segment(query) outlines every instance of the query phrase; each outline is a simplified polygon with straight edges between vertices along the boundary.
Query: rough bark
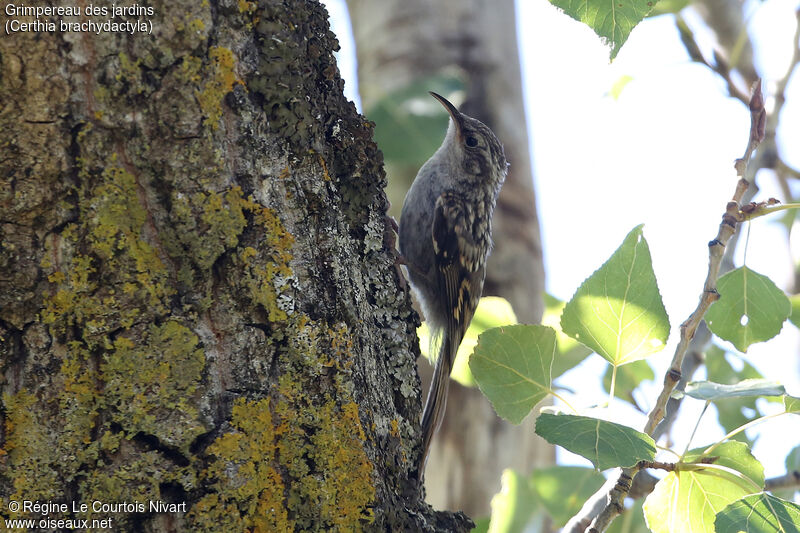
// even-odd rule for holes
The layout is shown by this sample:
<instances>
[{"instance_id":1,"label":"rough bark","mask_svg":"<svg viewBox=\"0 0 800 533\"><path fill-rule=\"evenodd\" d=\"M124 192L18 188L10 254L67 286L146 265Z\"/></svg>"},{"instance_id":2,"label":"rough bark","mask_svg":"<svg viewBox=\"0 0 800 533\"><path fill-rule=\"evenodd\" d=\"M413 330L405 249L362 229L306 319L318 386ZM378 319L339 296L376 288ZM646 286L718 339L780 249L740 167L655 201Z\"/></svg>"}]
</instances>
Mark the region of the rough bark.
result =
<instances>
[{"instance_id":1,"label":"rough bark","mask_svg":"<svg viewBox=\"0 0 800 533\"><path fill-rule=\"evenodd\" d=\"M395 0L379 2L348 0L357 50L360 94L366 111L384 95L436 73L455 72L466 82L466 99L461 110L486 122L504 143L506 155L511 164L508 177L500 195L494 219L494 248L489 260L484 295L501 295L510 301L521 322L536 323L542 316L544 277L540 236L534 195L515 28L514 3L509 0L499 2L451 0L433 3L420 0ZM473 516L488 515L491 496L499 489L502 469L512 467L526 472L534 465L552 462L552 449L534 435L531 420L517 428L500 420L477 389L468 389L452 384L445 422L434 441L426 473L427 498L435 507L464 510ZM417 170L392 169L389 192L393 206L398 208ZM430 380L430 366L422 363L419 368L425 382Z\"/></svg>"},{"instance_id":2,"label":"rough bark","mask_svg":"<svg viewBox=\"0 0 800 533\"><path fill-rule=\"evenodd\" d=\"M387 223L381 155L371 138L371 127L345 99L332 51L337 47L322 6L302 0L153 1L153 35L116 33L18 33L0 38L0 176L0 390L0 500L107 503L160 501L186 505L186 512L153 512L127 508L93 514L95 518L112 518L115 531L462 531L471 524L462 514L436 513L421 500L421 489L408 472L416 460L420 406L413 313L394 267L391 226ZM50 518L79 520L87 515L70 511ZM3 506L2 518L26 516Z\"/></svg>"}]
</instances>

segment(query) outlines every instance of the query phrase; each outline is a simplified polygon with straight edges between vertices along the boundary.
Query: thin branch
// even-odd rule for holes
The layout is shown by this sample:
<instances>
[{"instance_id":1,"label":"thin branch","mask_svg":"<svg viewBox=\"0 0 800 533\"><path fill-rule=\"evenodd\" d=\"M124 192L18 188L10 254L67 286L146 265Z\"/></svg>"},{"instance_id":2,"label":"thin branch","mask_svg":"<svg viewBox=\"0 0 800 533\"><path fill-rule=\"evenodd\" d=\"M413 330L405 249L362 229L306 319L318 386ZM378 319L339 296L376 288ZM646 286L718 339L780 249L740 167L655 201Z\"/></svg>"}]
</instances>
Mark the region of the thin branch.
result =
<instances>
[{"instance_id":1,"label":"thin branch","mask_svg":"<svg viewBox=\"0 0 800 533\"><path fill-rule=\"evenodd\" d=\"M704 321L700 323L697 329L688 349L681 368L681 378L675 388L676 391L684 391L687 383L692 379L697 369L705 363L705 350L711 339L711 333ZM665 408L665 415L661 422L657 425L652 436L656 441L663 435L667 434L672 426L676 418L684 397L683 395L671 396ZM634 485L641 476L641 473L634 481ZM724 273L724 263L720 272Z\"/></svg>"},{"instance_id":2,"label":"thin branch","mask_svg":"<svg viewBox=\"0 0 800 533\"><path fill-rule=\"evenodd\" d=\"M650 494L660 480L646 471L640 471L635 477L630 490L628 496L635 499L643 498ZM770 478L765 481L765 490L772 491L783 489L800 489L800 471L794 470L781 476ZM596 512L599 514L600 509Z\"/></svg>"},{"instance_id":3,"label":"thin branch","mask_svg":"<svg viewBox=\"0 0 800 533\"><path fill-rule=\"evenodd\" d=\"M657 469L664 470L670 472L674 471L677 463L672 463L656 461L641 461L636 465L640 470L647 469Z\"/></svg>"},{"instance_id":4,"label":"thin branch","mask_svg":"<svg viewBox=\"0 0 800 533\"><path fill-rule=\"evenodd\" d=\"M727 62L721 54L714 52L714 63L710 62L704 57L696 40L694 34L680 14L676 14L675 18L676 26L679 32L680 39L692 61L700 63L704 65L717 74L726 82L729 94L747 105L749 99L747 94L737 86L731 75L731 71Z\"/></svg>"},{"instance_id":5,"label":"thin branch","mask_svg":"<svg viewBox=\"0 0 800 533\"><path fill-rule=\"evenodd\" d=\"M749 184L745 177L747 166L753 152L763 138L765 119L764 103L759 80L755 87L750 104L751 114L751 129L746 150L742 158L736 160L735 165L739 178L732 199L726 206L726 210L722 217L717 236L709 244L709 266L701 297L696 309L680 327L680 339L671 364L664 381L664 386L660 395L649 415L644 431L651 436L657 424L663 418L664 408L673 390L681 375L681 366L689 344L703 317L711 304L719 298L716 288L721 259L728 241L734 233L737 223L742 220L739 203Z\"/></svg>"},{"instance_id":6,"label":"thin branch","mask_svg":"<svg viewBox=\"0 0 800 533\"><path fill-rule=\"evenodd\" d=\"M794 470L782 476L771 478L766 480L765 485L766 490L773 491L780 489L800 489L800 471Z\"/></svg>"},{"instance_id":7,"label":"thin branch","mask_svg":"<svg viewBox=\"0 0 800 533\"><path fill-rule=\"evenodd\" d=\"M738 223L743 220L740 203L749 186L746 176L748 165L754 151L764 138L766 125L766 113L764 107L764 100L759 80L754 86L749 105L751 116L751 126L746 149L742 157L736 160L734 166L739 178L731 201L727 204L716 236L709 244L709 266L701 297L696 309L680 326L680 338L669 369L666 373L662 390L648 417L644 432L652 436L659 422L664 418L665 408L672 392L681 378L681 368L692 338L700 325L707 310L719 297L716 286L722 259L726 245L735 232ZM605 505L591 522L588 529L589 533L598 533L605 530L614 518L624 510L624 500L630 490L632 481L640 469L640 464L633 467L622 469L612 488L605 493ZM588 521L588 516L578 513L567 525L566 531L581 531L580 526ZM608 483L601 490L606 489Z\"/></svg>"},{"instance_id":8,"label":"thin branch","mask_svg":"<svg viewBox=\"0 0 800 533\"><path fill-rule=\"evenodd\" d=\"M735 228L743 217L738 207L750 201L756 190L753 183L756 170L760 168L774 168L781 179L800 178L800 173L784 163L777 154L775 138L780 112L785 102L785 90L790 76L800 62L800 8L796 13L798 23L794 40L794 54L786 74L777 82L775 108L767 122L759 83L750 99L739 88L731 76L730 68L719 54L715 54L715 63L711 63L704 57L692 32L681 16L676 17L676 24L682 41L691 59L708 67L726 81L730 95L749 105L751 112L751 131L744 157L735 162L739 179L732 201L727 206L717 237L709 243L710 251L709 269L703 294L697 308L681 326L681 340L664 381L664 389L649 417L646 431L657 438L669 431L681 401L670 397L676 381L679 389L684 387L686 381L704 361L703 351L711 336L701 318L716 297L715 282L723 268L723 258L730 255L729 243L735 248ZM622 509L621 503L626 495L641 497L651 492L657 480L651 475L637 467L612 475L604 486L591 497L563 530L572 533L584 532L592 521L590 531L602 531ZM796 471L767 481L767 490L800 485L800 474ZM754 150L763 141L767 141L753 165L749 164ZM625 480L632 478L627 490ZM687 352L693 355L686 359Z\"/></svg>"}]
</instances>

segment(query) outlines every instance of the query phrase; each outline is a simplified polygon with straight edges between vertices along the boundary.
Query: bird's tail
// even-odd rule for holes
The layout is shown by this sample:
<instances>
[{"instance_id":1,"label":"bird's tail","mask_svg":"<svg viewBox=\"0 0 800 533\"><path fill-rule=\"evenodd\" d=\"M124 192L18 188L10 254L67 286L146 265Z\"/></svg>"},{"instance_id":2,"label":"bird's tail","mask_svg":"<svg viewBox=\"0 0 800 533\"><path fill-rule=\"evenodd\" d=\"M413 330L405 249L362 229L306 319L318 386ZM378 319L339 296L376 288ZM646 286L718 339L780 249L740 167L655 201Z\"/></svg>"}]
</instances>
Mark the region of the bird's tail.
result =
<instances>
[{"instance_id":1,"label":"bird's tail","mask_svg":"<svg viewBox=\"0 0 800 533\"><path fill-rule=\"evenodd\" d=\"M445 411L451 370L459 345L454 343L451 335L445 333L439 355L436 362L433 376L426 402L421 423L423 443L423 448L418 470L421 480L424 470L433 436L441 424Z\"/></svg>"}]
</instances>

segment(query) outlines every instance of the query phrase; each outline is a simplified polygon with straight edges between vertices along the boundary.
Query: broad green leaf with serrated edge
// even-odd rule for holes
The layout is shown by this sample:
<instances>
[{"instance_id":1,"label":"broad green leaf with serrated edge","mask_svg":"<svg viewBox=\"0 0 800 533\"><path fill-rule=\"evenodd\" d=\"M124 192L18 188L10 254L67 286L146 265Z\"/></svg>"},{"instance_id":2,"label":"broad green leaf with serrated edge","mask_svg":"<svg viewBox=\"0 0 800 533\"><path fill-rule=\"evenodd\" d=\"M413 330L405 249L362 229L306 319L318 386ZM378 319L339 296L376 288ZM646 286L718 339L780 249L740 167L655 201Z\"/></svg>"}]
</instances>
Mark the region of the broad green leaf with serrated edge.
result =
<instances>
[{"instance_id":1,"label":"broad green leaf with serrated edge","mask_svg":"<svg viewBox=\"0 0 800 533\"><path fill-rule=\"evenodd\" d=\"M800 505L765 493L750 495L730 504L716 515L715 526L717 533L738 533L744 531L748 533L796 533L800 532Z\"/></svg>"},{"instance_id":2,"label":"broad green leaf with serrated edge","mask_svg":"<svg viewBox=\"0 0 800 533\"><path fill-rule=\"evenodd\" d=\"M783 386L773 381L764 379L747 379L735 384L722 384L709 381L692 381L687 383L684 394L693 398L712 401L737 397L766 396L779 396L784 394L785 390Z\"/></svg>"},{"instance_id":3,"label":"broad green leaf with serrated edge","mask_svg":"<svg viewBox=\"0 0 800 533\"><path fill-rule=\"evenodd\" d=\"M551 391L551 370L556 351L556 333L552 328L538 325L516 325L491 329L481 334L469 362L470 369L480 389L490 401L498 415L516 424L520 423L537 403L544 399Z\"/></svg>"},{"instance_id":4,"label":"broad green leaf with serrated edge","mask_svg":"<svg viewBox=\"0 0 800 533\"><path fill-rule=\"evenodd\" d=\"M592 353L590 349L565 334L561 331L560 320L564 307L566 303L548 294L545 294L545 308L541 323L543 325L552 327L556 330L557 338L557 354L553 365L552 374L553 380L568 370L576 366Z\"/></svg>"},{"instance_id":5,"label":"broad green leaf with serrated edge","mask_svg":"<svg viewBox=\"0 0 800 533\"><path fill-rule=\"evenodd\" d=\"M464 386L473 388L476 384L468 365L469 357L477 343L478 336L483 332L494 327L517 324L517 319L509 302L501 297L482 297L479 302L472 320L459 347L450 377ZM431 362L435 359L431 357L430 350L432 345L429 328L424 322L417 330L421 350L424 356Z\"/></svg>"},{"instance_id":6,"label":"broad green leaf with serrated edge","mask_svg":"<svg viewBox=\"0 0 800 533\"><path fill-rule=\"evenodd\" d=\"M561 320L562 330L617 366L642 359L664 347L669 334L669 320L658 289L648 245L642 234L642 225L638 225L628 234L622 244L600 268L584 281L570 301L566 304Z\"/></svg>"},{"instance_id":7,"label":"broad green leaf with serrated edge","mask_svg":"<svg viewBox=\"0 0 800 533\"><path fill-rule=\"evenodd\" d=\"M713 533L716 514L734 501L763 488L763 468L751 455L744 444L730 441L725 443L714 449L712 455L719 458L716 464L738 471L746 478L757 478L750 482L739 477L735 474L714 465L698 465L694 467L686 465L668 474L657 483L653 491L646 499L644 505L644 513L649 529L654 533ZM691 460L700 454L699 449L687 454L686 460Z\"/></svg>"},{"instance_id":8,"label":"broad green leaf with serrated edge","mask_svg":"<svg viewBox=\"0 0 800 533\"><path fill-rule=\"evenodd\" d=\"M536 469L531 476L531 487L533 492L545 508L557 527L563 527L569 519L577 513L588 498L605 483L604 477L594 469L574 466L556 466L547 468Z\"/></svg>"},{"instance_id":9,"label":"broad green leaf with serrated edge","mask_svg":"<svg viewBox=\"0 0 800 533\"><path fill-rule=\"evenodd\" d=\"M523 531L536 509L535 500L527 478L512 470L506 468L501 475L501 490L491 498L491 517L487 533L517 533Z\"/></svg>"},{"instance_id":10,"label":"broad green leaf with serrated edge","mask_svg":"<svg viewBox=\"0 0 800 533\"><path fill-rule=\"evenodd\" d=\"M791 305L784 292L768 278L746 267L741 267L726 274L719 278L717 290L721 296L719 300L712 304L705 316L706 321L711 331L719 337L732 343L738 350L745 352L751 344L770 339L779 333L784 322L791 312Z\"/></svg>"},{"instance_id":11,"label":"broad green leaf with serrated edge","mask_svg":"<svg viewBox=\"0 0 800 533\"><path fill-rule=\"evenodd\" d=\"M551 0L552 4L561 9L569 16L589 26L603 41L611 46L610 58L613 60L635 26L648 15L656 2L652 0L630 0L623 2L616 0Z\"/></svg>"},{"instance_id":12,"label":"broad green leaf with serrated edge","mask_svg":"<svg viewBox=\"0 0 800 533\"><path fill-rule=\"evenodd\" d=\"M603 470L613 467L625 467L632 466L642 460L653 460L655 453L655 444L651 437L627 426L589 417L572 415L543 413L536 420L535 432L549 442L560 446L589 460L596 468Z\"/></svg>"},{"instance_id":13,"label":"broad green leaf with serrated edge","mask_svg":"<svg viewBox=\"0 0 800 533\"><path fill-rule=\"evenodd\" d=\"M796 413L800 414L800 399L789 395L784 396L784 401L785 411L788 413Z\"/></svg>"}]
</instances>

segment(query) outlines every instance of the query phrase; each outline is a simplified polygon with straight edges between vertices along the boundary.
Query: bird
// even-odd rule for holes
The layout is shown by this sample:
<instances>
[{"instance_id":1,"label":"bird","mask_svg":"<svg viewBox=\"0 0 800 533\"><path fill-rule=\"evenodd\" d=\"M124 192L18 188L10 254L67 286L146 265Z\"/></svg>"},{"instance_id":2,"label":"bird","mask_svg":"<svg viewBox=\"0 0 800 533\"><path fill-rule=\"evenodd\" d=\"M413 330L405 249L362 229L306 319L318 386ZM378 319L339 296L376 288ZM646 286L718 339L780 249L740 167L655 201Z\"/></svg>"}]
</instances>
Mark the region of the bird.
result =
<instances>
[{"instance_id":1,"label":"bird","mask_svg":"<svg viewBox=\"0 0 800 533\"><path fill-rule=\"evenodd\" d=\"M441 146L421 167L404 199L399 226L399 251L406 268L411 286L435 339L440 339L439 351L421 422L422 446L418 467L419 476L423 474L433 436L440 426L444 416L450 375L458 349L481 297L486 269L486 262L492 247L492 218L498 195L506 176L508 165L502 145L490 128L480 121L462 113L444 97L434 92L429 92L449 113L448 129Z\"/></svg>"}]
</instances>

